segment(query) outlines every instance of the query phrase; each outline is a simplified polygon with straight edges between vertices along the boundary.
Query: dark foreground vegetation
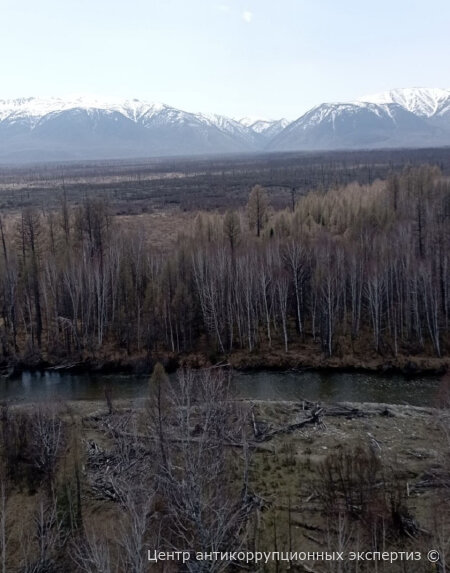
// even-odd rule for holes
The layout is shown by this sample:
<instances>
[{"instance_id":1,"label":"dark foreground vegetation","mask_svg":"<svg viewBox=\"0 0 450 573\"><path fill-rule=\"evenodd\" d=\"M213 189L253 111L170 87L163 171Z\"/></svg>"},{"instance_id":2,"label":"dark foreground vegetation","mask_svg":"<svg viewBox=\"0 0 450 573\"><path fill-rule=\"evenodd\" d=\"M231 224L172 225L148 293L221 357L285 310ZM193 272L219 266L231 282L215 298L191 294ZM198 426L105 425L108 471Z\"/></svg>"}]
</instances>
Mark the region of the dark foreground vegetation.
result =
<instances>
[{"instance_id":1,"label":"dark foreground vegetation","mask_svg":"<svg viewBox=\"0 0 450 573\"><path fill-rule=\"evenodd\" d=\"M0 437L0 571L26 573L143 573L149 571L226 571L237 570L282 571L349 572L383 571L417 573L444 572L449 555L450 523L450 467L448 393L443 394L442 410L380 405L240 402L230 399L226 375L218 369L179 371L176 382L170 382L158 363L150 381L148 398L136 404L114 402L110 389L105 389L106 403L82 403L2 407ZM286 554L317 551L342 552L422 552L421 560L368 561L286 561ZM232 552L275 552L276 557L267 563L242 563L225 558L196 561L195 553ZM175 560L149 563L147 551L188 551L191 557L185 565ZM426 555L431 548L441 552L438 566L427 561Z\"/></svg>"},{"instance_id":2,"label":"dark foreground vegetation","mask_svg":"<svg viewBox=\"0 0 450 573\"><path fill-rule=\"evenodd\" d=\"M190 357L191 363L215 362L228 357L235 365L279 366L318 365L414 368L416 358L427 369L445 367L449 347L450 263L450 183L438 167L424 166L406 169L369 185L352 184L323 191L314 191L293 200L289 208L273 210L267 190L255 185L244 209L221 212L198 212L191 222L179 228L175 245L167 251L154 246L145 224L136 219L126 226L112 214L107 201L86 197L79 206L71 206L63 194L57 211L26 207L18 215L0 218L0 355L3 366L76 363L107 360L116 364L140 364L145 370L157 357Z\"/></svg>"}]
</instances>

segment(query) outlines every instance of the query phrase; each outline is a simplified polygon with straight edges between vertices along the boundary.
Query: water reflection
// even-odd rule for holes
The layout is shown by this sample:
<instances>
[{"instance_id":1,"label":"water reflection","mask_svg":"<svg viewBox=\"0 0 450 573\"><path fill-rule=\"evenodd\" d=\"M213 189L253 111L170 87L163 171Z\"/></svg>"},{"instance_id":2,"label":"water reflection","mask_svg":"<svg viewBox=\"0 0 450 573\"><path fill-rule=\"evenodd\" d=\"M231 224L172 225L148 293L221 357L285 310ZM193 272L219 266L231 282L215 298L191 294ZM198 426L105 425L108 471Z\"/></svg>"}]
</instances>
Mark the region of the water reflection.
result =
<instances>
[{"instance_id":1,"label":"water reflection","mask_svg":"<svg viewBox=\"0 0 450 573\"><path fill-rule=\"evenodd\" d=\"M240 373L235 376L234 386L238 395L249 398L258 399L276 399L297 400L304 398L309 400L369 402L380 402L426 406L435 406L440 382L438 377L417 378L412 380L398 375L380 375L361 373L335 373L310 371L302 373L278 373L262 371L263 372L244 374Z\"/></svg>"},{"instance_id":2,"label":"water reflection","mask_svg":"<svg viewBox=\"0 0 450 573\"><path fill-rule=\"evenodd\" d=\"M248 373L233 373L232 390L237 397L265 400L298 400L302 399L330 401L380 402L426 406L435 406L440 382L438 377L417 378L412 380L398 375L380 375L361 373L339 373L319 372L311 370L301 373L264 371ZM113 392L113 398L137 398L146 396L148 389L148 378L129 375L95 375L89 374L77 375L52 371L31 373L25 371L19 379L0 381L0 400L11 399L25 401L48 401L53 399L74 400L92 400L103 399L105 385L111 385Z\"/></svg>"}]
</instances>

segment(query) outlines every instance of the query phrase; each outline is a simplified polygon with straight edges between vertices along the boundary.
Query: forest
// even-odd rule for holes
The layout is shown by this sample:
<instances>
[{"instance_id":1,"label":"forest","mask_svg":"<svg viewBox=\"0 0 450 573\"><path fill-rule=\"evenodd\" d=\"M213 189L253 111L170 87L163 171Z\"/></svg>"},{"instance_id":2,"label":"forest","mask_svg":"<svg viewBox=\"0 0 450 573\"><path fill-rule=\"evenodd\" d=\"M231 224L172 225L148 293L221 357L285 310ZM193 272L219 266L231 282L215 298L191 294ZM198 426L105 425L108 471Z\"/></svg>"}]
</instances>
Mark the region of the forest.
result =
<instances>
[{"instance_id":1,"label":"forest","mask_svg":"<svg viewBox=\"0 0 450 573\"><path fill-rule=\"evenodd\" d=\"M336 163L326 174L328 184L295 185L294 171L284 172L290 185L249 177L233 201L223 194L217 207L198 194L188 213L176 206L129 212L109 194L73 190L68 181L52 189L52 201L41 203L28 181L0 218L0 361L4 384L24 370L132 372L149 377L147 396L120 400L105 380L102 400L55 400L49 403L3 400L0 406L0 571L24 573L142 573L150 571L220 572L241 569L274 572L293 570L310 573L375 571L444 572L448 553L450 450L448 409L450 398L448 375L436 387L436 408L393 404L237 399L230 388L234 369L361 369L417 375L425 373L444 374L449 362L450 183L445 166L427 163L382 171L384 176L366 178L364 168L352 182L329 176L343 167ZM302 556L322 551L348 553L362 550L368 561L315 561ZM424 560L431 547L440 553L438 565ZM373 555L396 555L395 562L373 561ZM265 551L272 556L259 564Z\"/></svg>"},{"instance_id":2,"label":"forest","mask_svg":"<svg viewBox=\"0 0 450 573\"><path fill-rule=\"evenodd\" d=\"M414 357L424 357L440 368L448 355L449 303L450 183L437 166L410 167L364 186L357 183L313 191L294 198L288 208L276 209L270 205L270 193L257 183L251 188L245 208L199 212L179 225L171 248L153 244L151 230L138 217L125 225L104 199L88 196L78 205L71 205L61 192L57 210L29 207L0 219L0 325L1 359L5 368L20 362L29 365L75 364L92 359L146 365L155 360L190 356L204 364L246 355L247 362L272 352L285 363L311 365L317 356L343 366L355 364L357 357L386 366L404 364Z\"/></svg>"},{"instance_id":3,"label":"forest","mask_svg":"<svg viewBox=\"0 0 450 573\"><path fill-rule=\"evenodd\" d=\"M436 149L366 150L323 152L233 155L199 158L188 157L119 161L93 161L43 164L0 165L0 209L8 214L27 207L50 209L59 208L62 192L71 205L80 205L86 197L100 198L107 202L112 215L137 215L155 210L177 210L190 213L200 210L217 210L242 208L246 203L250 188L257 183L268 189L272 205L276 210L292 206L292 200L312 190L325 190L355 182L368 186L377 179L385 180L390 172L398 173L407 165L414 167L424 164L437 165L445 176L450 175L450 161L447 148Z\"/></svg>"},{"instance_id":4,"label":"forest","mask_svg":"<svg viewBox=\"0 0 450 573\"><path fill-rule=\"evenodd\" d=\"M365 2L238 0L84 0L0 0L1 93L0 98L0 573L450 573L450 0Z\"/></svg>"}]
</instances>

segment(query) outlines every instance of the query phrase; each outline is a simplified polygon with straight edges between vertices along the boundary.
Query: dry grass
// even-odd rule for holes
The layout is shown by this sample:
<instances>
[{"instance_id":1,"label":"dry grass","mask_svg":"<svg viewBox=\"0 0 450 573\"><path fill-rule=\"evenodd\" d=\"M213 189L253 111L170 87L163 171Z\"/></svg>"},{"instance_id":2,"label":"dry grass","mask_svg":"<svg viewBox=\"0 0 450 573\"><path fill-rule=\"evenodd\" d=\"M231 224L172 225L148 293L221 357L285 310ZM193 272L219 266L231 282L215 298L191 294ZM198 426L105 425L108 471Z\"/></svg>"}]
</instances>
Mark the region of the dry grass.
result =
<instances>
[{"instance_id":1,"label":"dry grass","mask_svg":"<svg viewBox=\"0 0 450 573\"><path fill-rule=\"evenodd\" d=\"M279 435L267 442L260 443L253 451L250 470L250 488L265 500L265 509L260 513L256 549L262 551L275 551L275 528L277 551L317 551L326 548L327 521L322 512L318 491L323 463L330 454L360 446L364 448L375 448L375 454L382 463L387 473L393 472L408 489L405 493L409 509L421 528L432 532L434 517L430 508L436 508L448 494L448 490L415 488L430 470L448 469L449 443L444 430L450 425L450 411L406 406L372 404L346 404L364 411L364 417L338 417L326 414L321 425L308 426L288 434ZM100 421L107 419L107 407L104 401L78 401L68 403L61 412L66 423L76 421L79 443L83 444L92 439L107 451L110 445ZM15 491L9 501L10 514L14 522L11 531L11 550L14 563L19 562L23 548L21 544L23 525L29 524L38 499L37 494L30 495L25 491ZM298 422L305 414L302 403L254 401L253 406L257 420L274 429ZM113 502L96 500L85 484L83 488L83 513L85 521L107 536L112 535L117 523L117 507ZM115 417L128 416L131 408L139 410L145 407L145 399L131 401L121 400L114 403ZM71 450L64 454L70 460L62 464L61 481L70 469ZM409 541L412 550L416 550L419 543L431 543L426 537ZM237 473L241 455L237 452ZM325 570L318 565L314 570L320 572ZM276 566L271 564L270 571Z\"/></svg>"},{"instance_id":2,"label":"dry grass","mask_svg":"<svg viewBox=\"0 0 450 573\"><path fill-rule=\"evenodd\" d=\"M141 229L145 235L147 244L153 249L163 251L169 251L173 249L182 235L191 232L193 221L192 213L186 213L175 209L173 210L163 210L150 213L144 213L136 215L117 215L115 218L119 226L127 230L131 230L135 231Z\"/></svg>"}]
</instances>

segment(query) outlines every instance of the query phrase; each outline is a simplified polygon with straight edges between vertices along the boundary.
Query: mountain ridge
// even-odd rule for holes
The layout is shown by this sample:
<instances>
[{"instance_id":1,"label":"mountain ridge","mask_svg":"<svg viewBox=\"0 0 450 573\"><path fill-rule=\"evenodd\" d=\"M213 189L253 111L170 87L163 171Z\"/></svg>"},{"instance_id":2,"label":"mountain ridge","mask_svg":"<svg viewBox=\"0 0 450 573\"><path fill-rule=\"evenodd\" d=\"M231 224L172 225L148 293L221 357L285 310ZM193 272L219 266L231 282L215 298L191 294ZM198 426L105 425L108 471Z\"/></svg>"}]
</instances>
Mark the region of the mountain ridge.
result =
<instances>
[{"instance_id":1,"label":"mountain ridge","mask_svg":"<svg viewBox=\"0 0 450 573\"><path fill-rule=\"evenodd\" d=\"M0 100L0 161L124 158L142 156L185 155L267 151L295 151L395 147L425 147L450 145L450 90L437 88L401 88L366 96L350 102L323 103L313 107L294 121L248 117L237 119L217 114L194 113L178 109L163 103L151 103L136 99L103 98L88 96L37 98L23 98Z\"/></svg>"},{"instance_id":2,"label":"mountain ridge","mask_svg":"<svg viewBox=\"0 0 450 573\"><path fill-rule=\"evenodd\" d=\"M372 148L429 147L450 145L450 90L435 88L402 88L363 97L352 102L322 103L308 111L289 125L271 141L269 147L271 151L298 151Z\"/></svg>"}]
</instances>

